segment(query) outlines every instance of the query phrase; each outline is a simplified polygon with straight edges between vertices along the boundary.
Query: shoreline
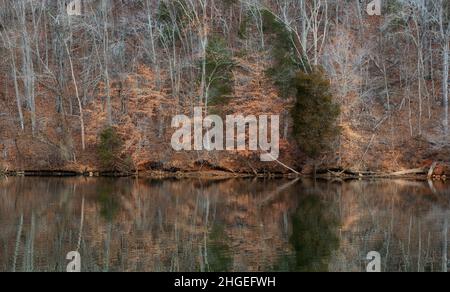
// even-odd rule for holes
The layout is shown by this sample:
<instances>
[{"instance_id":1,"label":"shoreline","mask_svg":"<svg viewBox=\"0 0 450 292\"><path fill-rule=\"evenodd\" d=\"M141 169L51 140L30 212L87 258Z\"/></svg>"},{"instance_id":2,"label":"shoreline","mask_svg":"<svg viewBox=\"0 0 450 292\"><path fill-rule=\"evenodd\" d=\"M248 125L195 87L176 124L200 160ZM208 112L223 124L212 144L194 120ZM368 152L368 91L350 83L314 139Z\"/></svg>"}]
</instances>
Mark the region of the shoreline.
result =
<instances>
[{"instance_id":1,"label":"shoreline","mask_svg":"<svg viewBox=\"0 0 450 292\"><path fill-rule=\"evenodd\" d=\"M334 172L330 170L325 171L323 170L315 174L277 173L243 173L222 171L210 170L188 171L169 172L167 171L145 171L125 173L116 171L88 171L58 170L26 170L22 171L10 170L0 171L0 177L57 177L61 178L66 177L107 178L119 178L132 177L146 179L207 179L211 180L220 179L248 178L289 179L308 178L338 182L356 180L401 179L421 181L447 181L447 175L436 175L430 174L431 170L421 169L414 169L416 170L402 171L390 173L380 172L343 172Z\"/></svg>"}]
</instances>

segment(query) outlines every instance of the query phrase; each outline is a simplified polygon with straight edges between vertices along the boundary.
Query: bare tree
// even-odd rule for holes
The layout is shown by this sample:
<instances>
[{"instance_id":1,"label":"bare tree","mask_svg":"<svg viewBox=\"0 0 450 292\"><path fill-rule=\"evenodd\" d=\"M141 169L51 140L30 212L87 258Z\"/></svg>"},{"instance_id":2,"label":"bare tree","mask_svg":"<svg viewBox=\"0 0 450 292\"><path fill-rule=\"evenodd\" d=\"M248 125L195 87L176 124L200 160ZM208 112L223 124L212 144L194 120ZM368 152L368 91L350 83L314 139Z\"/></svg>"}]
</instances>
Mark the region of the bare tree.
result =
<instances>
[{"instance_id":1,"label":"bare tree","mask_svg":"<svg viewBox=\"0 0 450 292\"><path fill-rule=\"evenodd\" d=\"M14 84L15 94L16 98L16 102L18 111L20 127L23 132L25 129L24 122L24 118L22 108L22 102L19 90L16 61L15 49L7 33L1 33L0 31L0 35L2 39L2 40L7 47L10 54L11 67L12 71L12 76ZM3 22L2 25L4 25Z\"/></svg>"},{"instance_id":2,"label":"bare tree","mask_svg":"<svg viewBox=\"0 0 450 292\"><path fill-rule=\"evenodd\" d=\"M449 91L449 59L450 49L449 45L450 41L450 12L448 11L450 6L447 1L439 0L438 3L438 20L439 26L440 40L442 44L442 52L443 56L442 67L442 88L444 108L444 134L447 140L449 135Z\"/></svg>"}]
</instances>

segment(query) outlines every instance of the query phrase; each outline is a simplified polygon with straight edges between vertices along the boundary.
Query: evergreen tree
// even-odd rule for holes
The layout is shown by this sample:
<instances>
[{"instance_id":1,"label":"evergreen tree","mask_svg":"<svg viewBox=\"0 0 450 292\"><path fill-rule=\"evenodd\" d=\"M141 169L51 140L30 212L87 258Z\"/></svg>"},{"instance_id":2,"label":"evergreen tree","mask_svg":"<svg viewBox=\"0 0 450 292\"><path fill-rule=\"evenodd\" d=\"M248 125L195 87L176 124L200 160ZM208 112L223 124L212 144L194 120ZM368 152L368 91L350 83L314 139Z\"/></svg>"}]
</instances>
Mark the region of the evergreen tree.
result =
<instances>
[{"instance_id":1,"label":"evergreen tree","mask_svg":"<svg viewBox=\"0 0 450 292\"><path fill-rule=\"evenodd\" d=\"M296 89L296 102L292 111L292 115L294 123L294 135L302 151L309 156L313 158L317 157L322 151L327 149L331 139L337 135L339 131L336 125L336 120L340 113L339 105L334 102L330 89L330 82L326 77L324 72L319 69L314 69L311 73L299 72L293 82Z\"/></svg>"}]
</instances>

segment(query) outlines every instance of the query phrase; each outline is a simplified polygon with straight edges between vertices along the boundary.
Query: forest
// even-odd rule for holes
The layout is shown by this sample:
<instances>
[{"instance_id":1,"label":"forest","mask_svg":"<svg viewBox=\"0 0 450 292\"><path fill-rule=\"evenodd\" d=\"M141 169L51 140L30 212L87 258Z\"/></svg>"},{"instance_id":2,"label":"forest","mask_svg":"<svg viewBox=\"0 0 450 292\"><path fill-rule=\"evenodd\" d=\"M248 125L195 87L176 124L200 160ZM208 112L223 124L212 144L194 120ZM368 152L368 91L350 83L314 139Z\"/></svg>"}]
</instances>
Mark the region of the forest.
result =
<instances>
[{"instance_id":1,"label":"forest","mask_svg":"<svg viewBox=\"0 0 450 292\"><path fill-rule=\"evenodd\" d=\"M0 171L118 172L122 173L219 171L250 174L295 172L305 174L321 169L343 172L398 172L450 163L449 126L449 96L450 2L445 0L382 0L382 15L370 16L366 10L369 0L227 0L0 0ZM280 154L277 161L261 162L258 153L247 151L175 151L170 145L172 117L181 114L192 116L196 107L203 108L204 114L231 115L280 115Z\"/></svg>"},{"instance_id":2,"label":"forest","mask_svg":"<svg viewBox=\"0 0 450 292\"><path fill-rule=\"evenodd\" d=\"M357 271L384 271L449 271L448 255L450 154L449 115L450 0L0 0L0 271L164 271L168 272Z\"/></svg>"}]
</instances>

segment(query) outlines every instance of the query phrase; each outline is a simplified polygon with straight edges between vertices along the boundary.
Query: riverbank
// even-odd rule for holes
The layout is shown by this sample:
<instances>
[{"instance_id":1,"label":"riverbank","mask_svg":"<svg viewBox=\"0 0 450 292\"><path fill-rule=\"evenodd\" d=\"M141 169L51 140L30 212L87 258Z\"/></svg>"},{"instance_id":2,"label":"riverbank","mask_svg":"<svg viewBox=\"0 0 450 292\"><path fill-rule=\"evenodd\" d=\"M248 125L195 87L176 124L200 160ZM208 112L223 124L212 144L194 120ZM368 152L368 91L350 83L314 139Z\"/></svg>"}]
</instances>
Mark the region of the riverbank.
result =
<instances>
[{"instance_id":1,"label":"riverbank","mask_svg":"<svg viewBox=\"0 0 450 292\"><path fill-rule=\"evenodd\" d=\"M162 179L181 179L188 178L211 179L246 178L289 178L293 179L301 177L308 178L314 178L333 181L338 180L373 179L397 179L424 180L447 181L450 177L449 173L450 167L446 165L435 162L430 167L426 167L392 172L362 171L347 169L319 169L314 172L290 173L273 173L267 172L263 173L253 172L239 172L219 170L174 171L152 170L127 172L88 170L83 171L65 170L6 170L0 171L0 176L46 177L75 177L79 176L88 177L132 177Z\"/></svg>"},{"instance_id":2,"label":"riverbank","mask_svg":"<svg viewBox=\"0 0 450 292\"><path fill-rule=\"evenodd\" d=\"M284 178L295 177L298 175L291 174L269 173L260 173L256 174L250 173L241 173L221 171L192 171L186 172L180 171L176 172L160 171L129 172L129 173L110 171L96 171L82 172L58 170L54 171L43 170L39 171L33 170L28 170L24 171L6 171L0 172L0 175L5 176L41 177L75 177L79 176L90 177L129 177L152 178L164 179L175 178L200 178L204 179L231 178L253 178L257 177L264 178Z\"/></svg>"}]
</instances>

